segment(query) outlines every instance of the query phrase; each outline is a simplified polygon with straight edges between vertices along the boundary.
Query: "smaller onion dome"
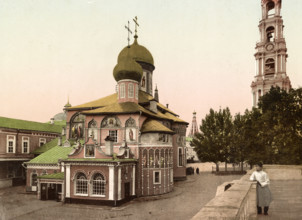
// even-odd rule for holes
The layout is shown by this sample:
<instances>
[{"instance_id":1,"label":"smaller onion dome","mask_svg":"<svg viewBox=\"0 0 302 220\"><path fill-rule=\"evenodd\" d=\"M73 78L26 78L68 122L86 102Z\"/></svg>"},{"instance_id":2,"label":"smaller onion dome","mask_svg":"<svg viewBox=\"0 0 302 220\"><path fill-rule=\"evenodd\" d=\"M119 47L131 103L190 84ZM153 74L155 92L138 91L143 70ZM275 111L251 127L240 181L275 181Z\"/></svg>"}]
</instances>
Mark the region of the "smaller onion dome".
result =
<instances>
[{"instance_id":1,"label":"smaller onion dome","mask_svg":"<svg viewBox=\"0 0 302 220\"><path fill-rule=\"evenodd\" d=\"M134 81L140 82L143 75L143 70L141 66L127 53L127 55L123 57L124 58L119 60L117 65L115 66L113 71L113 75L116 81L127 79L136 80ZM128 51L129 53L129 48Z\"/></svg>"}]
</instances>

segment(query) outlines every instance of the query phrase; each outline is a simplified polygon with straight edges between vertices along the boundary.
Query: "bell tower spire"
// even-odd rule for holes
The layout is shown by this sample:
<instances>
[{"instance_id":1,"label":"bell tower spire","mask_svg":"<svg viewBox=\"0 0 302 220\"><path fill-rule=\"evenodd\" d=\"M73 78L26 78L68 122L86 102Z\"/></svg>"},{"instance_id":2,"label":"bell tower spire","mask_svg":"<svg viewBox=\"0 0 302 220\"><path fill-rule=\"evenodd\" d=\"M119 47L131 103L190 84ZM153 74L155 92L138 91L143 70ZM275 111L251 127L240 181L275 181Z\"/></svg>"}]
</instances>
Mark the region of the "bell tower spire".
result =
<instances>
[{"instance_id":1,"label":"bell tower spire","mask_svg":"<svg viewBox=\"0 0 302 220\"><path fill-rule=\"evenodd\" d=\"M291 83L289 78L286 73L287 49L285 39L283 33L284 26L283 25L283 20L281 16L281 6L282 0L261 0L262 14L262 18L259 23L258 27L260 32L260 41L256 45L256 51L255 55L256 63L256 73L255 78L251 85L253 96L253 106L256 107L260 97L269 91L271 87L277 86L287 91L291 88Z\"/></svg>"},{"instance_id":2,"label":"bell tower spire","mask_svg":"<svg viewBox=\"0 0 302 220\"><path fill-rule=\"evenodd\" d=\"M191 128L189 135L189 137L193 137L195 134L196 133L198 132L198 130L196 116L196 112L194 111L193 113L193 117L192 121Z\"/></svg>"}]
</instances>

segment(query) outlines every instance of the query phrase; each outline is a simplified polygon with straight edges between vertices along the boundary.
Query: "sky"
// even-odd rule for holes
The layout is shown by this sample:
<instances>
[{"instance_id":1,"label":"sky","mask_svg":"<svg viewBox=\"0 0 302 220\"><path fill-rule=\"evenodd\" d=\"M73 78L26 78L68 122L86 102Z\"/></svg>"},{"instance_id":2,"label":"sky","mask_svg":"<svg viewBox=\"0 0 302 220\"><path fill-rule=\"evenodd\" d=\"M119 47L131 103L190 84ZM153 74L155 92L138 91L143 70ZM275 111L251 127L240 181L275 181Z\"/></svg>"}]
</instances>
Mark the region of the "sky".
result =
<instances>
[{"instance_id":1,"label":"sky","mask_svg":"<svg viewBox=\"0 0 302 220\"><path fill-rule=\"evenodd\" d=\"M158 86L160 103L166 104L183 119L192 122L192 112L196 110L198 125L212 107L215 111L228 106L233 114L252 108L252 96L250 86L255 74L255 46L259 38L258 24L261 17L261 0L143 0L0 0L0 116L36 121L46 122L57 113L61 112L68 99L72 105L82 104L114 93L116 83L112 74L119 53L127 44L127 32L124 26L130 21L130 28L134 31L133 17L138 16L138 42L147 48L153 55L155 66L153 74L153 84ZM285 26L284 33L288 50L287 72L294 88L302 87L302 46L301 42L302 32L302 0L283 0L281 11Z\"/></svg>"}]
</instances>

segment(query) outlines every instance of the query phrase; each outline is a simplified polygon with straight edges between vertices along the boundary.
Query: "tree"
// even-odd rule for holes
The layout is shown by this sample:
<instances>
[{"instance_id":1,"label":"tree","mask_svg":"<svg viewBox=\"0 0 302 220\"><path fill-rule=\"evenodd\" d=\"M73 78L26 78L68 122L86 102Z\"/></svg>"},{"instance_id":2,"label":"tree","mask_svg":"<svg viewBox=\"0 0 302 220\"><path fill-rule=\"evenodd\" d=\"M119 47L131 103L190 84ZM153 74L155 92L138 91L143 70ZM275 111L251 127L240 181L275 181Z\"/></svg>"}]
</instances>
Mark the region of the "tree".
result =
<instances>
[{"instance_id":1,"label":"tree","mask_svg":"<svg viewBox=\"0 0 302 220\"><path fill-rule=\"evenodd\" d=\"M210 113L202 120L202 124L200 126L200 133L195 134L191 143L191 146L193 146L200 160L206 162L214 162L216 165L216 171L219 171L219 165L218 167L219 162L224 161L227 167L227 162L229 161L231 149L230 146L231 142L232 124L232 117L229 109L227 108L216 112L212 109L210 109Z\"/></svg>"},{"instance_id":2,"label":"tree","mask_svg":"<svg viewBox=\"0 0 302 220\"><path fill-rule=\"evenodd\" d=\"M261 123L261 127L259 130L264 146L262 147L266 148L266 155L265 162L268 163L291 164L300 164L302 161L301 147L302 141L301 131L302 123L302 89L293 89L288 92L277 87L272 87L270 91L261 98L258 106L262 114L259 120Z\"/></svg>"}]
</instances>

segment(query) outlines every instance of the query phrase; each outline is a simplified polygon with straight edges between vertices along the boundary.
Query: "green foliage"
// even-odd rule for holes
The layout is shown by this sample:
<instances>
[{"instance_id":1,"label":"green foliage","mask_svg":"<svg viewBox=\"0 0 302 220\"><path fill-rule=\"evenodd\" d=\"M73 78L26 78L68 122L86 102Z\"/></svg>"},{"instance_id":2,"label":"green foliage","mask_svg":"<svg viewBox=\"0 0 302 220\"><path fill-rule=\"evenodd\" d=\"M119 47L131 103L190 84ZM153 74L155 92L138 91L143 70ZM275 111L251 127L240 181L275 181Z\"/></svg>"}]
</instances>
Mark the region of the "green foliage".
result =
<instances>
[{"instance_id":1,"label":"green foliage","mask_svg":"<svg viewBox=\"0 0 302 220\"><path fill-rule=\"evenodd\" d=\"M196 134L191 142L191 146L193 146L200 160L206 162L213 162L217 164L220 161L225 161L227 162L230 157L231 147L232 121L232 117L229 109L227 108L216 112L212 109L210 109L210 113L203 119L200 128L201 132Z\"/></svg>"},{"instance_id":2,"label":"green foliage","mask_svg":"<svg viewBox=\"0 0 302 220\"><path fill-rule=\"evenodd\" d=\"M302 164L302 88L297 89L293 89L287 92L277 87L272 87L270 91L260 98L258 107L251 110L247 110L242 114L235 114L234 121L228 108L216 112L210 108L210 113L203 119L200 128L200 133L196 134L191 142L191 146L193 146L200 160L206 162L235 162L237 163L245 161L254 164L259 161L272 164Z\"/></svg>"}]
</instances>

